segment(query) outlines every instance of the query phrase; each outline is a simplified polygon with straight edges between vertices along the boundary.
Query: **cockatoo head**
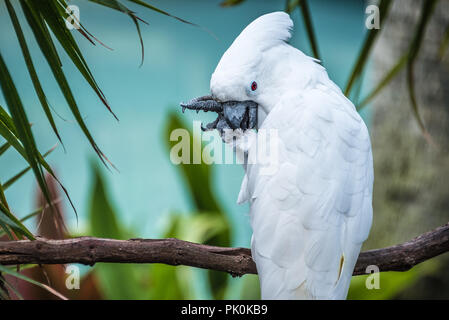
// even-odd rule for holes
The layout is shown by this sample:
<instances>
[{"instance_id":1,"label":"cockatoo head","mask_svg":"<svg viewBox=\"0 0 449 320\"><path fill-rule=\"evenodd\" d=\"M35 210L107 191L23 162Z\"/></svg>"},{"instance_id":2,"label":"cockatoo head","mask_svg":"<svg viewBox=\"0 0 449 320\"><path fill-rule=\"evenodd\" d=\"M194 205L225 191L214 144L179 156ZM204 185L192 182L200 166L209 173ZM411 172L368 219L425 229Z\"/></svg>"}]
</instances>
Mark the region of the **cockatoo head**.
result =
<instances>
[{"instance_id":1,"label":"cockatoo head","mask_svg":"<svg viewBox=\"0 0 449 320\"><path fill-rule=\"evenodd\" d=\"M281 93L282 86L281 84L283 71L278 69L278 64L283 58L282 54L272 54L274 49L287 46L286 42L290 39L293 23L288 14L281 12L274 12L259 17L246 27L223 55L211 77L210 85L211 95L194 99L187 103L181 103L182 110L189 109L195 110L212 111L218 113L218 117L214 122L210 123L203 129L208 130L218 129L221 133L226 129L257 129L259 108L266 115Z\"/></svg>"}]
</instances>

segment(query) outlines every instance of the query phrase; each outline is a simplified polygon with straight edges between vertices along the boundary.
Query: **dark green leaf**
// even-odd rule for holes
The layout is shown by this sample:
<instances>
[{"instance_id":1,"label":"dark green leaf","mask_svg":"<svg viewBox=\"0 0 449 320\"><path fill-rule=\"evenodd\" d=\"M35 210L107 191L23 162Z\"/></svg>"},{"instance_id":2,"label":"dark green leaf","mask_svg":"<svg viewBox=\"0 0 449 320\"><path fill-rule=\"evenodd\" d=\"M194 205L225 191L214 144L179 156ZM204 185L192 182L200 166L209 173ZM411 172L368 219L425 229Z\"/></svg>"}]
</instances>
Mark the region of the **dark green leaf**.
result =
<instances>
[{"instance_id":1,"label":"dark green leaf","mask_svg":"<svg viewBox=\"0 0 449 320\"><path fill-rule=\"evenodd\" d=\"M13 230L17 233L23 235L29 239L34 241L34 237L30 231L17 219L3 203L0 203L0 221L2 221L2 223L7 225ZM7 233L7 229L3 229L6 231Z\"/></svg>"},{"instance_id":2,"label":"dark green leaf","mask_svg":"<svg viewBox=\"0 0 449 320\"><path fill-rule=\"evenodd\" d=\"M20 293L16 288L7 281L0 275L0 281L3 282L3 283L7 289L11 290L19 299L20 300L24 300L23 296Z\"/></svg>"},{"instance_id":3,"label":"dark green leaf","mask_svg":"<svg viewBox=\"0 0 449 320\"><path fill-rule=\"evenodd\" d=\"M286 12L291 13L299 5L304 22L309 41L315 58L320 60L320 56L318 46L314 29L311 17L311 15L307 0L295 0L287 4Z\"/></svg>"},{"instance_id":4,"label":"dark green leaf","mask_svg":"<svg viewBox=\"0 0 449 320\"><path fill-rule=\"evenodd\" d=\"M117 0L89 0L92 2L97 3L101 5L106 6L118 11L122 12L126 14L131 18L134 23L136 27L140 42L141 46L142 55L141 64L142 65L144 61L144 46L142 37L139 24L139 21L143 22L147 24L149 24L143 20L135 15L135 13L130 10L120 2Z\"/></svg>"},{"instance_id":5,"label":"dark green leaf","mask_svg":"<svg viewBox=\"0 0 449 320\"><path fill-rule=\"evenodd\" d=\"M28 167L22 170L4 183L3 185L3 189L5 190L7 189L24 175L32 168L29 165ZM56 146L52 148L43 155L44 158L52 152L56 147Z\"/></svg>"},{"instance_id":6,"label":"dark green leaf","mask_svg":"<svg viewBox=\"0 0 449 320\"><path fill-rule=\"evenodd\" d=\"M102 162L106 165L106 161L112 165L97 145L86 125L80 112L75 99L62 69L58 64L59 58L51 49L53 47L51 39L47 39L43 30L45 27L45 22L56 27L60 22L56 21L57 19L54 14L50 14L54 9L45 6L51 2L43 2L37 3L34 1L29 1L21 0L22 7L26 18L31 28L41 50L44 55L63 94L75 119L93 148L100 158ZM41 10L41 13L48 15L48 20L44 21L38 10Z\"/></svg>"},{"instance_id":7,"label":"dark green leaf","mask_svg":"<svg viewBox=\"0 0 449 320\"><path fill-rule=\"evenodd\" d=\"M11 114L12 121L17 131L17 135L23 145L27 159L34 173L43 194L48 203L51 202L47 185L45 181L42 168L39 160L40 154L37 149L30 125L16 88L1 54L0 55L0 86L1 88Z\"/></svg>"},{"instance_id":8,"label":"dark green leaf","mask_svg":"<svg viewBox=\"0 0 449 320\"><path fill-rule=\"evenodd\" d=\"M345 95L348 96L356 80L361 76L376 39L379 34L381 29L370 29L365 37L363 45L360 51L357 59L352 70L351 74L345 89ZM381 0L379 4L379 15L382 22L385 21L388 15L389 10L392 0Z\"/></svg>"},{"instance_id":9,"label":"dark green leaf","mask_svg":"<svg viewBox=\"0 0 449 320\"><path fill-rule=\"evenodd\" d=\"M40 287L46 290L59 298L63 300L67 300L67 298L49 286L36 281L20 273L13 270L12 269L2 265L0 265L0 271L6 274L8 274L19 279L23 280Z\"/></svg>"},{"instance_id":10,"label":"dark green leaf","mask_svg":"<svg viewBox=\"0 0 449 320\"><path fill-rule=\"evenodd\" d=\"M165 11L155 7L141 0L127 0L129 1L137 4L152 10L157 12L175 19L179 21L190 25L197 26L199 26L193 23L179 17L173 15ZM239 0L241 1L243 0Z\"/></svg>"},{"instance_id":11,"label":"dark green leaf","mask_svg":"<svg viewBox=\"0 0 449 320\"><path fill-rule=\"evenodd\" d=\"M446 50L449 45L449 23L446 27L441 44L439 49L439 53L440 59L444 59L443 58L446 52Z\"/></svg>"},{"instance_id":12,"label":"dark green leaf","mask_svg":"<svg viewBox=\"0 0 449 320\"><path fill-rule=\"evenodd\" d=\"M8 150L11 145L7 142L5 143L1 146L0 147L0 156L5 152Z\"/></svg>"},{"instance_id":13,"label":"dark green leaf","mask_svg":"<svg viewBox=\"0 0 449 320\"><path fill-rule=\"evenodd\" d=\"M431 16L437 0L428 0L423 2L420 19L411 44L408 57L407 66L407 82L409 90L409 96L411 101L413 113L418 123L426 138L430 142L432 141L426 129L423 121L420 115L417 101L416 96L414 84L414 64L417 56L422 44L426 28Z\"/></svg>"},{"instance_id":14,"label":"dark green leaf","mask_svg":"<svg viewBox=\"0 0 449 320\"><path fill-rule=\"evenodd\" d=\"M99 87L84 58L82 53L72 35L70 31L65 26L65 20L68 16L68 13L63 9L67 6L65 2L60 6L52 5L51 3L47 3L48 7L44 7L40 12L63 48L75 66L91 87L112 115L118 120L117 116L113 112L103 92Z\"/></svg>"},{"instance_id":15,"label":"dark green leaf","mask_svg":"<svg viewBox=\"0 0 449 320\"><path fill-rule=\"evenodd\" d=\"M221 232L212 235L207 239L203 240L205 244L221 246L230 246L230 231L229 222L215 198L212 192L211 175L211 167L203 163L199 164L193 164L193 149L195 144L201 146L201 142L194 139L193 134L189 134L190 144L190 149L189 153L191 158L190 164L178 164L184 178L191 196L197 212L208 212L211 217L217 216L222 219L223 229ZM224 296L228 275L224 273L215 271L208 271L209 279L213 294L216 299L222 299ZM165 130L166 140L170 149L179 142L177 141L170 141L170 135L173 130L178 129L186 129L186 127L176 114L171 113Z\"/></svg>"},{"instance_id":16,"label":"dark green leaf","mask_svg":"<svg viewBox=\"0 0 449 320\"><path fill-rule=\"evenodd\" d=\"M220 3L220 6L224 7L228 7L233 6L240 4L244 2L244 0L225 0Z\"/></svg>"},{"instance_id":17,"label":"dark green leaf","mask_svg":"<svg viewBox=\"0 0 449 320\"><path fill-rule=\"evenodd\" d=\"M94 165L92 167L92 176L93 186L90 193L91 197L90 201L89 218L92 236L107 238L122 239L126 236L124 231L120 228L115 211L109 201L104 183L98 167Z\"/></svg>"},{"instance_id":18,"label":"dark green leaf","mask_svg":"<svg viewBox=\"0 0 449 320\"><path fill-rule=\"evenodd\" d=\"M2 234L4 233L8 235L9 239L12 239L13 237L13 236L9 229L8 224L7 224L3 221L0 218L0 227L3 231L3 233L0 232L0 236L4 235ZM3 187L0 181L0 203L4 205L7 210L9 210L9 207L5 196Z\"/></svg>"},{"instance_id":19,"label":"dark green leaf","mask_svg":"<svg viewBox=\"0 0 449 320\"><path fill-rule=\"evenodd\" d=\"M5 2L12 22L14 27L15 33L18 39L26 65L34 86L35 90L43 109L52 128L59 141L62 143L61 139L48 104L47 99L41 85L32 61L32 59L27 46L24 35L15 12L9 0L6 0Z\"/></svg>"},{"instance_id":20,"label":"dark green leaf","mask_svg":"<svg viewBox=\"0 0 449 320\"><path fill-rule=\"evenodd\" d=\"M377 94L381 92L381 91L402 69L406 64L408 59L408 53L407 53L402 56L392 68L387 73L371 91L358 105L357 110L360 110L370 102Z\"/></svg>"},{"instance_id":21,"label":"dark green leaf","mask_svg":"<svg viewBox=\"0 0 449 320\"><path fill-rule=\"evenodd\" d=\"M12 147L16 149L23 158L31 165L31 163L27 157L26 151L17 138L15 133L15 128L9 115L5 112L0 105L0 135L4 138L10 143ZM63 190L72 207L76 214L77 214L76 210L70 197L66 189L59 180L51 168L48 164L44 159L42 155L38 154L37 159L40 163L46 170L58 183Z\"/></svg>"},{"instance_id":22,"label":"dark green leaf","mask_svg":"<svg viewBox=\"0 0 449 320\"><path fill-rule=\"evenodd\" d=\"M89 193L90 197L89 203L88 214L90 226L90 234L93 236L120 239L124 239L130 237L128 231L119 223L117 214L108 196L106 186L103 180L98 167L92 164L92 187ZM143 267L124 264L101 264L95 266L95 273L100 280L100 285L102 290L108 299L141 299L148 294L148 286L142 279L142 271L146 272L148 268L144 266Z\"/></svg>"},{"instance_id":23,"label":"dark green leaf","mask_svg":"<svg viewBox=\"0 0 449 320\"><path fill-rule=\"evenodd\" d=\"M39 214L43 212L43 210L49 208L49 204L45 205L45 206L35 210L22 218L20 220L22 223ZM0 237L4 235L2 234L6 233L10 234L6 228L2 228L4 229L4 232L1 232L0 230ZM59 199L52 202L52 205L54 205L60 202L61 200ZM0 226L2 226L0 220ZM12 238L12 237L13 236L9 237Z\"/></svg>"},{"instance_id":24,"label":"dark green leaf","mask_svg":"<svg viewBox=\"0 0 449 320\"><path fill-rule=\"evenodd\" d=\"M201 212L222 212L212 192L211 181L211 167L203 163L199 164L193 164L193 145L201 145L201 141L195 141L192 134L190 134L190 164L180 164L178 165L184 178L193 201L196 211ZM176 129L186 129L186 127L180 118L174 113L170 113L168 119L164 135L170 149L179 142L175 141L170 141L170 133Z\"/></svg>"}]
</instances>

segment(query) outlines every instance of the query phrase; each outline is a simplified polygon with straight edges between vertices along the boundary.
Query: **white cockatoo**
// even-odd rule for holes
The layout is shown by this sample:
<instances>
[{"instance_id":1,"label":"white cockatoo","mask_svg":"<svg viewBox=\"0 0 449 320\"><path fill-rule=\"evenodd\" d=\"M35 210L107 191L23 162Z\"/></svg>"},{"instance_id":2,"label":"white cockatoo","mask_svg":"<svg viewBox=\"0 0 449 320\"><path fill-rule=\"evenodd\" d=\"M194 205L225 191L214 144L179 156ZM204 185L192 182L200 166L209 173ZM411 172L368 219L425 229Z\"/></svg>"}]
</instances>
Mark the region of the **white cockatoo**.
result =
<instances>
[{"instance_id":1,"label":"white cockatoo","mask_svg":"<svg viewBox=\"0 0 449 320\"><path fill-rule=\"evenodd\" d=\"M362 244L367 238L372 222L373 163L369 134L366 126L351 102L329 78L326 71L316 59L310 57L288 44L293 23L288 14L281 12L274 12L260 17L247 26L224 54L212 75L210 85L211 95L195 99L186 104L181 104L182 108L218 112L218 119L207 125L204 130L218 129L223 137L225 129L237 129L244 133L236 138L240 141L246 136L257 138L262 130L276 130L278 139L276 171L263 173L264 165L256 163L245 165L245 173L238 200L239 204L248 201L250 205L250 221L253 231L251 242L252 255L257 267L263 299L346 299L351 278ZM245 153L248 159L256 153L254 139L246 139L249 143L236 143L236 148Z\"/></svg>"}]
</instances>

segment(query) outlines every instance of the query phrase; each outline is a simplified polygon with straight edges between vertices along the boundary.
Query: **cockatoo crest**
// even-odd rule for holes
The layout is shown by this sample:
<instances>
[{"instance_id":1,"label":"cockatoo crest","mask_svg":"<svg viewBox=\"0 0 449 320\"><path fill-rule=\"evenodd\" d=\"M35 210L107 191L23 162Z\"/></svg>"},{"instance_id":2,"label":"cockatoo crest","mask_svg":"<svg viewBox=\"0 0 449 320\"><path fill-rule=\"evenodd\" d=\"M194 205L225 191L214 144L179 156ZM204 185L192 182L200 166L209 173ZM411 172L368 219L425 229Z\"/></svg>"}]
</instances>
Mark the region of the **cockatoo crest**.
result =
<instances>
[{"instance_id":1,"label":"cockatoo crest","mask_svg":"<svg viewBox=\"0 0 449 320\"><path fill-rule=\"evenodd\" d=\"M264 15L258 18L248 25L235 40L225 55L225 56L238 49L240 55L242 49L250 49L262 51L288 41L291 37L291 31L293 27L293 22L288 14L284 12L276 12Z\"/></svg>"},{"instance_id":2,"label":"cockatoo crest","mask_svg":"<svg viewBox=\"0 0 449 320\"><path fill-rule=\"evenodd\" d=\"M250 87L251 83L258 77L261 70L258 66L263 58L263 53L268 50L279 45L283 45L290 39L291 35L290 31L293 27L293 23L288 14L284 12L275 12L259 17L246 27L223 55L214 72L211 78L211 92L218 100L247 100L252 98Z\"/></svg>"}]
</instances>

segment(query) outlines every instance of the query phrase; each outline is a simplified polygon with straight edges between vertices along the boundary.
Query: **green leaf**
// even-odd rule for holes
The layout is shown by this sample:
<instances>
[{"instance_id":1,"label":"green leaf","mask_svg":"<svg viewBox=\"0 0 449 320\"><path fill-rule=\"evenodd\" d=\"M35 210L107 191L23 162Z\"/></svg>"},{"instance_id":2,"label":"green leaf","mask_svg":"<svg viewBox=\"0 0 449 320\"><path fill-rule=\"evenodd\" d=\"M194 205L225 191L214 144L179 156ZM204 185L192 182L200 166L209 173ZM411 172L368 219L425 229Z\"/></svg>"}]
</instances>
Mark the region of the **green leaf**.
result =
<instances>
[{"instance_id":1,"label":"green leaf","mask_svg":"<svg viewBox=\"0 0 449 320\"><path fill-rule=\"evenodd\" d=\"M0 221L3 223L16 230L20 230L20 227L12 220L5 214L0 214ZM9 210L5 209L7 208L2 205L4 204L0 204L0 211L4 212L8 212Z\"/></svg>"},{"instance_id":2,"label":"green leaf","mask_svg":"<svg viewBox=\"0 0 449 320\"><path fill-rule=\"evenodd\" d=\"M3 189L5 190L7 189L13 184L17 181L28 172L31 168L29 165L28 167L22 170L18 173L12 177L3 184ZM56 147L56 146L52 148L43 155L44 158L50 154Z\"/></svg>"},{"instance_id":3,"label":"green leaf","mask_svg":"<svg viewBox=\"0 0 449 320\"><path fill-rule=\"evenodd\" d=\"M197 243L207 243L210 239L227 231L227 223L222 216L216 213L204 212L195 212L190 215L172 214L169 219L166 230L162 237L165 238L177 238ZM180 266L176 267L158 264L151 266L149 277L150 289L150 299L195 299L192 283L196 281L196 274L190 267ZM221 275L225 277L224 285L227 285L227 277L226 273L218 272L212 274L212 281L221 279ZM223 283L218 282L219 289ZM217 297L223 298L223 293ZM208 278L211 274L208 271Z\"/></svg>"},{"instance_id":4,"label":"green leaf","mask_svg":"<svg viewBox=\"0 0 449 320\"><path fill-rule=\"evenodd\" d=\"M9 144L15 149L16 149L23 158L28 161L27 156L25 150L18 139L17 140L16 134L10 130L7 124L2 120L0 115L0 134L7 142ZM3 110L1 106L0 105L0 110Z\"/></svg>"},{"instance_id":5,"label":"green leaf","mask_svg":"<svg viewBox=\"0 0 449 320\"><path fill-rule=\"evenodd\" d=\"M12 120L12 119L8 113L6 112L4 108L0 106L0 121L3 122L4 125L6 129L10 131L13 135L17 137L17 132Z\"/></svg>"},{"instance_id":6,"label":"green leaf","mask_svg":"<svg viewBox=\"0 0 449 320\"><path fill-rule=\"evenodd\" d=\"M135 25L138 34L141 47L142 54L141 55L142 57L140 66L142 66L144 61L144 45L139 25L139 21L148 24L148 23L137 16L134 12L129 9L118 0L90 0L90 1L98 4L121 12L128 15L132 20ZM199 27L198 25L176 16L147 3L141 0L127 0L141 6L149 9L172 18L184 23L197 27Z\"/></svg>"},{"instance_id":7,"label":"green leaf","mask_svg":"<svg viewBox=\"0 0 449 320\"><path fill-rule=\"evenodd\" d=\"M220 246L230 246L231 242L230 228L228 220L212 192L211 175L211 167L203 163L199 164L193 164L193 155L194 145L202 147L201 140L195 140L193 135L190 131L189 137L190 147L191 164L180 164L178 165L184 178L188 190L192 198L196 212L208 212L210 217L217 216L221 219L223 227L222 231L204 240L204 244ZM216 299L223 299L228 281L228 276L226 273L209 270L208 272L210 284L213 294ZM170 140L170 133L176 129L183 129L187 130L184 124L175 113L169 113L168 120L165 131L165 141L168 141L168 148L170 149L179 142Z\"/></svg>"},{"instance_id":8,"label":"green leaf","mask_svg":"<svg viewBox=\"0 0 449 320\"><path fill-rule=\"evenodd\" d=\"M51 39L46 36L45 28L45 23L52 25L58 24L55 17L51 13L53 10L47 1L37 3L34 1L29 1L21 0L22 9L40 48L66 100L68 105L78 124L94 150L105 165L109 161L97 145L86 125L80 112L75 99L65 76L59 63L59 58L52 49L54 46ZM40 14L46 15L48 19L45 22Z\"/></svg>"},{"instance_id":9,"label":"green leaf","mask_svg":"<svg viewBox=\"0 0 449 320\"><path fill-rule=\"evenodd\" d=\"M413 114L428 143L435 144L426 129L423 121L420 115L418 104L416 98L414 83L414 64L420 48L422 44L426 28L429 21L437 0L429 0L422 3L421 15L411 43L407 52L397 62L377 85L359 104L357 109L359 110L363 107L379 93L398 73L405 66L407 66L407 83Z\"/></svg>"},{"instance_id":10,"label":"green leaf","mask_svg":"<svg viewBox=\"0 0 449 320\"><path fill-rule=\"evenodd\" d=\"M68 300L67 298L58 292L54 289L50 287L49 286L34 280L3 265L0 265L0 271L6 274L8 274L19 279L23 280L40 287L46 290L59 298L63 300Z\"/></svg>"},{"instance_id":11,"label":"green leaf","mask_svg":"<svg viewBox=\"0 0 449 320\"><path fill-rule=\"evenodd\" d=\"M123 239L125 236L125 232L120 228L115 211L108 198L104 183L99 169L96 165L92 165L92 176L93 185L90 194L91 196L89 210L89 216L91 235L94 236L104 238Z\"/></svg>"},{"instance_id":12,"label":"green leaf","mask_svg":"<svg viewBox=\"0 0 449 320\"><path fill-rule=\"evenodd\" d=\"M380 33L381 29L374 28L369 30L366 35L364 41L362 48L359 52L358 58L355 63L345 89L345 95L348 97L356 80L361 76L364 69L367 63L370 54L374 44L377 37ZM379 15L382 22L385 21L388 15L389 10L392 0L381 0L378 6L379 8Z\"/></svg>"},{"instance_id":13,"label":"green leaf","mask_svg":"<svg viewBox=\"0 0 449 320\"><path fill-rule=\"evenodd\" d=\"M376 96L381 92L384 88L402 69L406 64L408 60L408 53L405 53L397 62L387 73L371 91L358 105L357 110L360 110L365 106Z\"/></svg>"},{"instance_id":14,"label":"green leaf","mask_svg":"<svg viewBox=\"0 0 449 320\"><path fill-rule=\"evenodd\" d=\"M49 206L48 204L43 207L37 209L21 218L19 221L23 223L31 218L40 214L46 209L50 207ZM6 233L8 233L9 236L11 234L7 232L9 231L8 229L3 227L0 221L0 226L2 226L4 232L0 231L0 237L4 235ZM61 200L59 199L52 202L52 205L54 205L60 202ZM12 234L11 237L9 238L12 238Z\"/></svg>"},{"instance_id":15,"label":"green leaf","mask_svg":"<svg viewBox=\"0 0 449 320\"><path fill-rule=\"evenodd\" d=\"M17 135L23 145L27 159L33 171L44 196L47 202L51 203L48 187L45 181L42 168L38 158L41 156L37 149L37 147L24 109L16 88L1 54L0 55L0 86L1 88L11 114L12 121L17 131Z\"/></svg>"},{"instance_id":16,"label":"green leaf","mask_svg":"<svg viewBox=\"0 0 449 320\"><path fill-rule=\"evenodd\" d=\"M11 119L0 105L0 135L7 140L16 151L31 165L31 163L28 158L25 149L17 138L17 134L14 126ZM69 195L66 189L59 180L51 168L48 164L44 159L43 156L38 153L37 155L39 163L43 166L46 170L58 183L62 189L70 203L76 215L78 214Z\"/></svg>"},{"instance_id":17,"label":"green leaf","mask_svg":"<svg viewBox=\"0 0 449 320\"><path fill-rule=\"evenodd\" d=\"M10 298L8 291L5 285L4 284L4 279L1 273L0 274L0 300L9 300Z\"/></svg>"},{"instance_id":18,"label":"green leaf","mask_svg":"<svg viewBox=\"0 0 449 320\"><path fill-rule=\"evenodd\" d=\"M183 23L189 24L190 25L199 27L198 26L198 25L186 20L171 14L165 11L151 5L141 0L128 0L128 1L135 3L139 5L167 16L175 19Z\"/></svg>"},{"instance_id":19,"label":"green leaf","mask_svg":"<svg viewBox=\"0 0 449 320\"><path fill-rule=\"evenodd\" d=\"M2 238L5 234L10 240L14 239L14 237L7 224L6 224L1 221L0 222L0 235Z\"/></svg>"},{"instance_id":20,"label":"green leaf","mask_svg":"<svg viewBox=\"0 0 449 320\"><path fill-rule=\"evenodd\" d=\"M4 192L4 187L0 181L0 203L1 203L7 207L8 208L9 208Z\"/></svg>"},{"instance_id":21,"label":"green leaf","mask_svg":"<svg viewBox=\"0 0 449 320\"><path fill-rule=\"evenodd\" d=\"M409 91L409 95L412 106L413 113L423 133L429 142L432 142L431 138L426 129L423 121L420 115L417 101L416 96L414 82L414 67L415 61L422 44L426 28L431 16L435 6L437 0L428 0L424 1L422 5L421 16L410 47L407 64L407 82Z\"/></svg>"},{"instance_id":22,"label":"green leaf","mask_svg":"<svg viewBox=\"0 0 449 320\"><path fill-rule=\"evenodd\" d=\"M0 227L3 231L4 232L0 232L0 237L4 235L2 234L7 234L7 235L9 239L13 239L13 236L10 230L9 229L8 224L7 224L0 219ZM8 211L9 209L9 207L7 201L5 197L4 190L2 185L0 181L0 204L3 204Z\"/></svg>"},{"instance_id":23,"label":"green leaf","mask_svg":"<svg viewBox=\"0 0 449 320\"><path fill-rule=\"evenodd\" d=\"M192 291L192 284L194 280L194 276L191 268L183 266L172 266L160 264L154 264L150 266L149 273L149 299L153 300L158 299L164 300L177 299L181 300L194 298ZM167 228L163 235L163 238L182 238L179 229L185 221L180 215L171 215Z\"/></svg>"},{"instance_id":24,"label":"green leaf","mask_svg":"<svg viewBox=\"0 0 449 320\"><path fill-rule=\"evenodd\" d=\"M0 281L4 284L6 288L12 291L19 299L20 300L24 300L23 296L20 293L16 288L7 281L0 275Z\"/></svg>"},{"instance_id":25,"label":"green leaf","mask_svg":"<svg viewBox=\"0 0 449 320\"><path fill-rule=\"evenodd\" d=\"M90 0L90 1L110 8L121 12L127 14L132 20L136 27L136 28L141 46L142 56L140 65L143 65L144 59L144 45L140 29L139 22L140 21L146 24L148 24L148 23L137 16L136 17L135 13L130 10L119 1L117 0Z\"/></svg>"},{"instance_id":26,"label":"green leaf","mask_svg":"<svg viewBox=\"0 0 449 320\"><path fill-rule=\"evenodd\" d=\"M46 7L38 6L43 9L40 12L64 50L80 73L91 87L111 114L118 120L117 116L113 112L104 94L97 83L84 58L82 53L73 37L71 32L65 27L65 21L69 14L64 10L68 5L64 2L59 6L58 6L49 2ZM81 28L77 30L81 32Z\"/></svg>"},{"instance_id":27,"label":"green leaf","mask_svg":"<svg viewBox=\"0 0 449 320\"><path fill-rule=\"evenodd\" d=\"M31 232L17 219L3 203L0 203L0 221L8 226L15 232L24 236L31 240L35 239ZM7 228L2 229L6 232L7 232Z\"/></svg>"},{"instance_id":28,"label":"green leaf","mask_svg":"<svg viewBox=\"0 0 449 320\"><path fill-rule=\"evenodd\" d=\"M229 7L234 6L240 4L244 2L244 0L225 0L220 3L221 8L222 7Z\"/></svg>"},{"instance_id":29,"label":"green leaf","mask_svg":"<svg viewBox=\"0 0 449 320\"><path fill-rule=\"evenodd\" d=\"M243 283L243 286L240 299L243 300L260 300L261 298L259 277L257 275L247 274L249 275L244 275L242 279Z\"/></svg>"},{"instance_id":30,"label":"green leaf","mask_svg":"<svg viewBox=\"0 0 449 320\"><path fill-rule=\"evenodd\" d=\"M446 52L447 48L449 45L449 24L448 24L445 29L445 30L441 44L439 49L439 53L440 59L444 59L443 58Z\"/></svg>"},{"instance_id":31,"label":"green leaf","mask_svg":"<svg viewBox=\"0 0 449 320\"><path fill-rule=\"evenodd\" d=\"M148 270L148 266L143 266L124 264L96 264L94 271L100 280L100 286L107 299L140 299L148 295L148 286L142 279L143 272ZM118 239L123 239L129 237L129 233L120 224L117 218L117 214L109 199L105 185L98 167L92 163L92 182L93 184L89 193L90 196L88 214L91 235L99 237Z\"/></svg>"},{"instance_id":32,"label":"green leaf","mask_svg":"<svg viewBox=\"0 0 449 320\"><path fill-rule=\"evenodd\" d=\"M373 275L374 274L368 275L352 276L351 283L347 298L349 300L379 300L394 299L398 294L411 287L421 278L434 273L438 270L439 263L432 260L416 266L409 270L404 272L382 272L378 274L379 278L379 288L368 289L366 283L374 284Z\"/></svg>"},{"instance_id":33,"label":"green leaf","mask_svg":"<svg viewBox=\"0 0 449 320\"><path fill-rule=\"evenodd\" d=\"M319 60L321 60L320 57L318 46L314 29L313 25L310 11L309 6L307 0L295 0L291 2L288 0L286 11L287 13L291 13L295 8L299 6L304 22L309 41L313 52L314 57Z\"/></svg>"},{"instance_id":34,"label":"green leaf","mask_svg":"<svg viewBox=\"0 0 449 320\"><path fill-rule=\"evenodd\" d=\"M24 222L35 216L39 215L41 213L46 209L49 207L47 203L47 205L43 207L41 207L26 215L24 217L19 220L22 222ZM52 202L53 205L56 204L60 202L60 199Z\"/></svg>"},{"instance_id":35,"label":"green leaf","mask_svg":"<svg viewBox=\"0 0 449 320\"><path fill-rule=\"evenodd\" d=\"M189 131L190 141L190 164L181 164L177 165L180 169L188 190L192 198L195 209L198 212L222 212L222 211L212 192L211 179L211 167L203 163L199 164L193 164L193 151L194 145L201 145L201 141L194 140L192 132ZM183 129L187 130L185 125L176 113L169 113L166 127L164 131L164 140L167 141L169 150L170 149L179 142L176 141L170 141L170 133L176 129Z\"/></svg>"},{"instance_id":36,"label":"green leaf","mask_svg":"<svg viewBox=\"0 0 449 320\"><path fill-rule=\"evenodd\" d=\"M0 147L0 156L8 150L11 145L7 142L5 143L1 146Z\"/></svg>"},{"instance_id":37,"label":"green leaf","mask_svg":"<svg viewBox=\"0 0 449 320\"><path fill-rule=\"evenodd\" d=\"M30 54L19 21L13 8L9 0L6 0L5 2L12 22L14 27L15 33L18 39L22 52L28 71L32 80L33 85L42 107L51 126L55 134L60 142L62 143L62 141L58 131L48 104L47 99L41 85L38 77Z\"/></svg>"}]
</instances>

